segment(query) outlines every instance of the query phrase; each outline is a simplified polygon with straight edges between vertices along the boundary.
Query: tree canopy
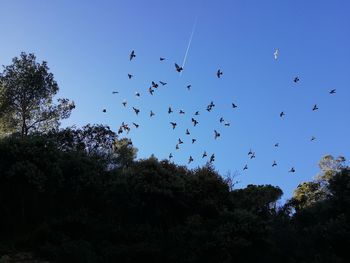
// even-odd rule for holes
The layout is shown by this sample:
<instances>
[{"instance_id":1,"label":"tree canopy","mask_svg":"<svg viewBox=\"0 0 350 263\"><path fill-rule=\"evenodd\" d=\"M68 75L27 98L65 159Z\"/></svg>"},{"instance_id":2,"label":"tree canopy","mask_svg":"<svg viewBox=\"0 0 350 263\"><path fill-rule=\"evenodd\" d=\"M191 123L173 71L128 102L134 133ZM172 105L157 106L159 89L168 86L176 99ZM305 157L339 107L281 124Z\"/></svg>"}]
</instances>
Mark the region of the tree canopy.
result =
<instances>
[{"instance_id":1,"label":"tree canopy","mask_svg":"<svg viewBox=\"0 0 350 263\"><path fill-rule=\"evenodd\" d=\"M59 89L52 73L50 73L46 62L38 63L34 54L27 54L22 52L19 58L17 57L14 58L11 65L6 66L0 76L0 133L7 134L16 132L21 134L22 138L32 132L46 132L52 129L57 129L59 125L59 121L69 117L72 109L75 107L74 103L64 98L57 99L57 104L53 104L53 98L57 93Z\"/></svg>"}]
</instances>

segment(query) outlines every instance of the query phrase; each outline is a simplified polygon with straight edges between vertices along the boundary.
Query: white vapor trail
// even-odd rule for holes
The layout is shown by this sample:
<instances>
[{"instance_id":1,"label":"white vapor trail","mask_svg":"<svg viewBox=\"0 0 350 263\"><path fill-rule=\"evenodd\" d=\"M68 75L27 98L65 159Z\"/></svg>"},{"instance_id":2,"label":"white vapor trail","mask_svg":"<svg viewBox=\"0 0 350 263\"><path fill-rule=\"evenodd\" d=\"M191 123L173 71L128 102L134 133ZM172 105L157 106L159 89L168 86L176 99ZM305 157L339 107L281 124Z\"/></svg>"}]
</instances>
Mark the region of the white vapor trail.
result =
<instances>
[{"instance_id":1,"label":"white vapor trail","mask_svg":"<svg viewBox=\"0 0 350 263\"><path fill-rule=\"evenodd\" d=\"M193 36L194 33L197 25L198 16L197 16L193 25L192 30L188 44L184 58L182 65L182 67L183 69L186 62L188 54L191 44ZM180 74L181 77L182 73L182 71Z\"/></svg>"}]
</instances>

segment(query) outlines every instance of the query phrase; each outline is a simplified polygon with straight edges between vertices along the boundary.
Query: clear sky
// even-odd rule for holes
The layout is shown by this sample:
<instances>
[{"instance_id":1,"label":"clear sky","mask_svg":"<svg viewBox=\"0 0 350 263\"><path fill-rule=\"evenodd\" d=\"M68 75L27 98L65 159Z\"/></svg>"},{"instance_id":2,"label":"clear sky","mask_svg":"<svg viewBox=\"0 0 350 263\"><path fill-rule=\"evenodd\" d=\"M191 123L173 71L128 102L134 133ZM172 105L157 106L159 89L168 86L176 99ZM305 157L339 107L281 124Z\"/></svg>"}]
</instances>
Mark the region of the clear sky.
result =
<instances>
[{"instance_id":1,"label":"clear sky","mask_svg":"<svg viewBox=\"0 0 350 263\"><path fill-rule=\"evenodd\" d=\"M81 126L88 123L106 123L116 132L122 121L139 123L141 128L132 130L128 135L139 150L138 157L144 158L154 154L160 159L167 158L171 151L177 164L186 164L190 154L194 159L191 168L205 164L206 160L201 158L203 151L216 154L215 167L222 173L238 171L239 188L249 184L271 184L281 186L287 199L299 183L313 178L319 170L317 165L320 158L326 154L350 156L349 128L350 70L350 2L337 0L259 0L191 1L187 0L167 1L163 0L89 1L0 0L0 64L7 65L22 51L35 53L39 61L46 60L60 87L59 97L67 97L75 101L77 107L70 118L64 124ZM182 76L175 71L174 63L182 64L192 29L197 18L197 23ZM161 81L169 83L157 89L153 97L146 92L152 81ZM191 117L196 110L200 110L199 125L194 128L191 124ZM210 114L204 109L213 100L216 106ZM220 116L230 122L232 126L226 127L219 123ZM250 148L256 153L256 159L250 160L247 154ZM141 113L137 117L130 106L140 107ZM179 150L174 149L179 137L184 141ZM128 57L131 50L135 50L136 58L130 62ZM170 121L175 121L179 124L175 131L171 130ZM273 53L277 47L280 51L279 59L275 61ZM225 74L218 80L215 72L220 68ZM214 140L214 128L222 135L218 140ZM167 106L172 106L176 112L168 116ZM126 98L129 107L124 108L121 103ZM156 116L149 118L149 110L154 110ZM281 110L287 114L283 119L278 116ZM318 104L319 110L312 112L313 104ZM288 172L293 165L297 171L293 174ZM297 75L301 79L296 85L293 80ZM336 89L337 94L329 95L330 89ZM178 114L179 108L187 113L183 116ZM127 76L128 72L135 75L130 81ZM185 135L185 128L190 129L191 135ZM140 98L135 97L136 90L142 94ZM238 108L232 109L231 102L237 104ZM118 95L111 95L114 90L120 91ZM167 58L162 62L158 61L160 56ZM191 92L186 89L188 84L192 85ZM274 159L278 167L271 168ZM311 143L310 136L315 136L316 140ZM192 145L191 138L196 138L197 142ZM248 163L248 171L241 170ZM107 113L102 113L103 108L107 108ZM281 146L274 148L276 141Z\"/></svg>"}]
</instances>

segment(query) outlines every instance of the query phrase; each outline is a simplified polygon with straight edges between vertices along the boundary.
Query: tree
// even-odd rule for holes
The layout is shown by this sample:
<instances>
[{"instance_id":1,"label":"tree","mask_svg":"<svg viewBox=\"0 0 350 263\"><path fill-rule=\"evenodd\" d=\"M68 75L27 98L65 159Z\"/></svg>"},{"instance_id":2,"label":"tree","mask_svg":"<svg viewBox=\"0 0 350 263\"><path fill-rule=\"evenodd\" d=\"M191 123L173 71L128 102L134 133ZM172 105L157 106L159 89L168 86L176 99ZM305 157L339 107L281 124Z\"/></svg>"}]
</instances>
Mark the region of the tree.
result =
<instances>
[{"instance_id":1,"label":"tree","mask_svg":"<svg viewBox=\"0 0 350 263\"><path fill-rule=\"evenodd\" d=\"M71 112L75 107L74 103L65 98L57 100L58 104L53 104L53 98L57 93L59 89L52 73L50 73L46 62L38 63L34 54L27 54L22 52L19 58L15 57L12 61L11 65L5 67L3 72L0 75L0 133L18 132L23 137L33 132L46 132L53 129L57 129L60 123L60 119L64 119L69 117Z\"/></svg>"},{"instance_id":2,"label":"tree","mask_svg":"<svg viewBox=\"0 0 350 263\"><path fill-rule=\"evenodd\" d=\"M345 167L345 158L341 156L335 159L332 155L326 155L320 160L319 165L321 172L313 181L309 182L304 182L298 185L299 186L295 189L293 197L288 203L293 206L296 210L300 210L310 206L320 201L324 200L331 194L329 190L329 181L338 173Z\"/></svg>"}]
</instances>

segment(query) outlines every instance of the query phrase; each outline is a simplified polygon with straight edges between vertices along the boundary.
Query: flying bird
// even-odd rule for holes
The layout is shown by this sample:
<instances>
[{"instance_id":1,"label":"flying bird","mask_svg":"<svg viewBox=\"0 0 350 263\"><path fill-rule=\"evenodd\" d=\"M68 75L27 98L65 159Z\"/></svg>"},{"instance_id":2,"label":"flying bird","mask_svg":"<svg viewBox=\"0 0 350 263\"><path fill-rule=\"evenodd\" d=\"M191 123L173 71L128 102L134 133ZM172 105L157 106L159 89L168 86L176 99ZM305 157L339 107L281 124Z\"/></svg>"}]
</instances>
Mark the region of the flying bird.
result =
<instances>
[{"instance_id":1,"label":"flying bird","mask_svg":"<svg viewBox=\"0 0 350 263\"><path fill-rule=\"evenodd\" d=\"M169 107L168 110L168 114L172 113L173 111L171 107Z\"/></svg>"},{"instance_id":2,"label":"flying bird","mask_svg":"<svg viewBox=\"0 0 350 263\"><path fill-rule=\"evenodd\" d=\"M216 74L217 76L217 78L220 78L223 74L223 73L219 68Z\"/></svg>"},{"instance_id":3,"label":"flying bird","mask_svg":"<svg viewBox=\"0 0 350 263\"><path fill-rule=\"evenodd\" d=\"M140 110L134 107L132 107L134 111L136 114L137 116L139 114Z\"/></svg>"},{"instance_id":4,"label":"flying bird","mask_svg":"<svg viewBox=\"0 0 350 263\"><path fill-rule=\"evenodd\" d=\"M279 147L279 143L275 143L274 146L275 147Z\"/></svg>"},{"instance_id":5,"label":"flying bird","mask_svg":"<svg viewBox=\"0 0 350 263\"><path fill-rule=\"evenodd\" d=\"M178 144L183 144L183 142L179 137L178 142Z\"/></svg>"},{"instance_id":6,"label":"flying bird","mask_svg":"<svg viewBox=\"0 0 350 263\"><path fill-rule=\"evenodd\" d=\"M150 88L149 86L148 92L152 95L153 95L154 91L151 86Z\"/></svg>"},{"instance_id":7,"label":"flying bird","mask_svg":"<svg viewBox=\"0 0 350 263\"><path fill-rule=\"evenodd\" d=\"M186 129L186 135L190 135L190 133L188 129Z\"/></svg>"},{"instance_id":8,"label":"flying bird","mask_svg":"<svg viewBox=\"0 0 350 263\"><path fill-rule=\"evenodd\" d=\"M276 161L273 161L272 167L277 166L277 165Z\"/></svg>"},{"instance_id":9,"label":"flying bird","mask_svg":"<svg viewBox=\"0 0 350 263\"><path fill-rule=\"evenodd\" d=\"M116 91L112 91L112 94L118 94L120 92Z\"/></svg>"},{"instance_id":10,"label":"flying bird","mask_svg":"<svg viewBox=\"0 0 350 263\"><path fill-rule=\"evenodd\" d=\"M155 114L151 109L150 113L150 117L154 116Z\"/></svg>"},{"instance_id":11,"label":"flying bird","mask_svg":"<svg viewBox=\"0 0 350 263\"><path fill-rule=\"evenodd\" d=\"M224 124L224 125L228 127L229 125L230 127L230 123L226 121Z\"/></svg>"},{"instance_id":12,"label":"flying bird","mask_svg":"<svg viewBox=\"0 0 350 263\"><path fill-rule=\"evenodd\" d=\"M215 161L215 156L213 153L210 158L210 161L209 162L211 163Z\"/></svg>"},{"instance_id":13,"label":"flying bird","mask_svg":"<svg viewBox=\"0 0 350 263\"><path fill-rule=\"evenodd\" d=\"M294 173L295 172L295 168L293 166L289 171L289 172Z\"/></svg>"},{"instance_id":14,"label":"flying bird","mask_svg":"<svg viewBox=\"0 0 350 263\"><path fill-rule=\"evenodd\" d=\"M161 81L159 81L159 83L163 86L164 86L168 83Z\"/></svg>"},{"instance_id":15,"label":"flying bird","mask_svg":"<svg viewBox=\"0 0 350 263\"><path fill-rule=\"evenodd\" d=\"M316 140L316 137L314 136L312 136L310 140L312 141Z\"/></svg>"},{"instance_id":16,"label":"flying bird","mask_svg":"<svg viewBox=\"0 0 350 263\"><path fill-rule=\"evenodd\" d=\"M192 140L192 144L194 144L196 141L197 140L193 138Z\"/></svg>"},{"instance_id":17,"label":"flying bird","mask_svg":"<svg viewBox=\"0 0 350 263\"><path fill-rule=\"evenodd\" d=\"M216 138L220 137L220 133L215 130L214 131L215 135L215 139L218 139Z\"/></svg>"},{"instance_id":18,"label":"flying bird","mask_svg":"<svg viewBox=\"0 0 350 263\"><path fill-rule=\"evenodd\" d=\"M335 94L336 93L336 89L332 89L329 93L331 94Z\"/></svg>"},{"instance_id":19,"label":"flying bird","mask_svg":"<svg viewBox=\"0 0 350 263\"><path fill-rule=\"evenodd\" d=\"M128 78L130 79L134 76L132 74L128 74Z\"/></svg>"},{"instance_id":20,"label":"flying bird","mask_svg":"<svg viewBox=\"0 0 350 263\"><path fill-rule=\"evenodd\" d=\"M252 150L250 149L248 153L248 156L253 154Z\"/></svg>"},{"instance_id":21,"label":"flying bird","mask_svg":"<svg viewBox=\"0 0 350 263\"><path fill-rule=\"evenodd\" d=\"M298 83L300 81L299 77L295 77L294 80L295 83Z\"/></svg>"},{"instance_id":22,"label":"flying bird","mask_svg":"<svg viewBox=\"0 0 350 263\"><path fill-rule=\"evenodd\" d=\"M106 113L106 109L103 109L102 112L105 113Z\"/></svg>"},{"instance_id":23,"label":"flying bird","mask_svg":"<svg viewBox=\"0 0 350 263\"><path fill-rule=\"evenodd\" d=\"M133 49L132 52L131 52L129 57L130 59L130 61L134 58L136 57L135 52Z\"/></svg>"},{"instance_id":24,"label":"flying bird","mask_svg":"<svg viewBox=\"0 0 350 263\"><path fill-rule=\"evenodd\" d=\"M139 125L133 122L133 125L136 127L134 128L139 128Z\"/></svg>"},{"instance_id":25,"label":"flying bird","mask_svg":"<svg viewBox=\"0 0 350 263\"><path fill-rule=\"evenodd\" d=\"M125 99L122 103L122 104L125 108L127 104L127 101Z\"/></svg>"},{"instance_id":26,"label":"flying bird","mask_svg":"<svg viewBox=\"0 0 350 263\"><path fill-rule=\"evenodd\" d=\"M195 160L193 159L191 155L189 158L188 164L189 164Z\"/></svg>"},{"instance_id":27,"label":"flying bird","mask_svg":"<svg viewBox=\"0 0 350 263\"><path fill-rule=\"evenodd\" d=\"M207 154L205 150L203 154L202 153L202 158L208 157L207 156Z\"/></svg>"},{"instance_id":28,"label":"flying bird","mask_svg":"<svg viewBox=\"0 0 350 263\"><path fill-rule=\"evenodd\" d=\"M243 169L243 170L247 170L248 168L247 164L246 164Z\"/></svg>"},{"instance_id":29,"label":"flying bird","mask_svg":"<svg viewBox=\"0 0 350 263\"><path fill-rule=\"evenodd\" d=\"M140 97L140 93L139 92L135 92L135 96Z\"/></svg>"},{"instance_id":30,"label":"flying bird","mask_svg":"<svg viewBox=\"0 0 350 263\"><path fill-rule=\"evenodd\" d=\"M199 115L199 111L196 111L194 115L198 116Z\"/></svg>"},{"instance_id":31,"label":"flying bird","mask_svg":"<svg viewBox=\"0 0 350 263\"><path fill-rule=\"evenodd\" d=\"M173 156L171 152L169 155L169 161L172 157L173 159Z\"/></svg>"},{"instance_id":32,"label":"flying bird","mask_svg":"<svg viewBox=\"0 0 350 263\"><path fill-rule=\"evenodd\" d=\"M315 104L312 110L314 110L312 111L318 110L317 104Z\"/></svg>"},{"instance_id":33,"label":"flying bird","mask_svg":"<svg viewBox=\"0 0 350 263\"><path fill-rule=\"evenodd\" d=\"M177 64L177 63L175 63L175 67L177 72L182 73L180 72L184 69Z\"/></svg>"},{"instance_id":34,"label":"flying bird","mask_svg":"<svg viewBox=\"0 0 350 263\"><path fill-rule=\"evenodd\" d=\"M222 116L219 121L220 123L224 122L224 118Z\"/></svg>"},{"instance_id":35,"label":"flying bird","mask_svg":"<svg viewBox=\"0 0 350 263\"><path fill-rule=\"evenodd\" d=\"M179 112L179 114L185 114L185 112L181 109Z\"/></svg>"},{"instance_id":36,"label":"flying bird","mask_svg":"<svg viewBox=\"0 0 350 263\"><path fill-rule=\"evenodd\" d=\"M153 88L158 88L159 85L153 81L152 80L152 84L151 82Z\"/></svg>"},{"instance_id":37,"label":"flying bird","mask_svg":"<svg viewBox=\"0 0 350 263\"><path fill-rule=\"evenodd\" d=\"M190 90L191 89L191 85L187 85L187 89Z\"/></svg>"},{"instance_id":38,"label":"flying bird","mask_svg":"<svg viewBox=\"0 0 350 263\"><path fill-rule=\"evenodd\" d=\"M237 105L233 103L232 104L232 108L237 108Z\"/></svg>"},{"instance_id":39,"label":"flying bird","mask_svg":"<svg viewBox=\"0 0 350 263\"><path fill-rule=\"evenodd\" d=\"M192 121L194 126L195 126L199 123L196 119L192 118L191 121Z\"/></svg>"},{"instance_id":40,"label":"flying bird","mask_svg":"<svg viewBox=\"0 0 350 263\"><path fill-rule=\"evenodd\" d=\"M164 57L160 57L160 61L164 61L166 59Z\"/></svg>"},{"instance_id":41,"label":"flying bird","mask_svg":"<svg viewBox=\"0 0 350 263\"><path fill-rule=\"evenodd\" d=\"M279 49L277 49L279 48L275 49L274 54L274 59L277 60L279 56Z\"/></svg>"},{"instance_id":42,"label":"flying bird","mask_svg":"<svg viewBox=\"0 0 350 263\"><path fill-rule=\"evenodd\" d=\"M173 129L175 129L177 125L178 124L174 122L170 122L170 124L171 124Z\"/></svg>"},{"instance_id":43,"label":"flying bird","mask_svg":"<svg viewBox=\"0 0 350 263\"><path fill-rule=\"evenodd\" d=\"M250 156L250 159L256 158L255 153L254 151Z\"/></svg>"},{"instance_id":44,"label":"flying bird","mask_svg":"<svg viewBox=\"0 0 350 263\"><path fill-rule=\"evenodd\" d=\"M175 147L176 149L177 151L179 149L179 145L177 143Z\"/></svg>"},{"instance_id":45,"label":"flying bird","mask_svg":"<svg viewBox=\"0 0 350 263\"><path fill-rule=\"evenodd\" d=\"M283 117L285 114L283 111L280 113L280 117Z\"/></svg>"}]
</instances>

